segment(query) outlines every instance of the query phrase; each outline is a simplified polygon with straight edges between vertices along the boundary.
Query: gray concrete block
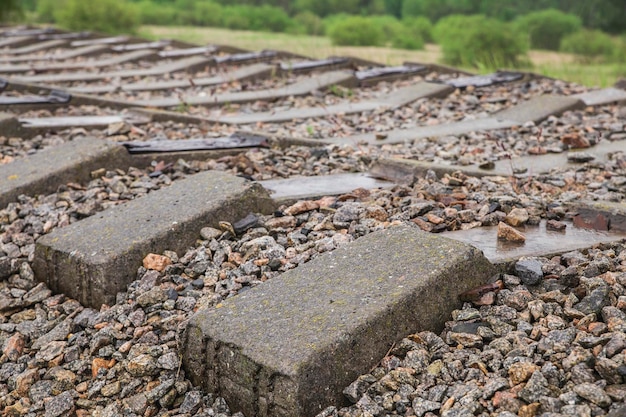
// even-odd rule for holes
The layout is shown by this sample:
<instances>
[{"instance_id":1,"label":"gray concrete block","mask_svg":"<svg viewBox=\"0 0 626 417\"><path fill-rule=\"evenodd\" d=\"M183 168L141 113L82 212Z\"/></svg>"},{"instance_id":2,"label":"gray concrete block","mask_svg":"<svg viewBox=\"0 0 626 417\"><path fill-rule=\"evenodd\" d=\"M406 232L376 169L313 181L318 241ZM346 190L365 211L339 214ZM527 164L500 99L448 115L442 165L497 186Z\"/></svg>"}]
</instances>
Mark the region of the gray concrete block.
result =
<instances>
[{"instance_id":1,"label":"gray concrete block","mask_svg":"<svg viewBox=\"0 0 626 417\"><path fill-rule=\"evenodd\" d=\"M250 114L243 114L221 117L214 119L215 122L233 124L247 124L260 122L267 123L275 123L298 119L305 119L338 114L353 114L383 108L394 109L408 104L422 98L443 97L453 91L452 87L440 84L423 82L402 88L376 99L358 102L348 102L335 105L320 107L297 108L276 112L261 112Z\"/></svg>"},{"instance_id":2,"label":"gray concrete block","mask_svg":"<svg viewBox=\"0 0 626 417\"><path fill-rule=\"evenodd\" d=\"M420 231L417 227L401 226L369 234L348 245L318 257L259 286L225 301L216 307L202 310L190 319L182 345L184 366L193 383L224 397L232 410L259 417L312 417L327 406L344 402L340 391L359 375L369 371L398 339L416 331L441 329L451 310L459 306L458 293L486 282L494 269L480 251L470 246Z\"/></svg>"},{"instance_id":3,"label":"gray concrete block","mask_svg":"<svg viewBox=\"0 0 626 417\"><path fill-rule=\"evenodd\" d=\"M13 114L7 113L0 113L0 129L1 135L7 137L11 137L18 136L20 129L20 124L17 118Z\"/></svg>"},{"instance_id":4,"label":"gray concrete block","mask_svg":"<svg viewBox=\"0 0 626 417\"><path fill-rule=\"evenodd\" d=\"M34 195L54 192L59 185L68 182L84 182L88 180L92 171L105 166L109 169L119 168L124 169L130 166L131 160L125 148L121 145L90 138L78 138L73 141L38 152L34 155L18 159L12 163L0 165L0 208L4 207L22 194Z\"/></svg>"},{"instance_id":5,"label":"gray concrete block","mask_svg":"<svg viewBox=\"0 0 626 417\"><path fill-rule=\"evenodd\" d=\"M205 226L218 227L219 220L233 222L242 218L251 212L271 212L274 208L274 203L260 185L218 171L208 171L191 176L140 198L112 208L44 236L37 241L33 266L37 279L47 283L52 290L77 299L84 305L97 308L104 303L111 304L118 292L124 291L129 283L136 279L137 269L146 255L152 252L159 253L167 249L182 253L196 241L200 229Z\"/></svg>"},{"instance_id":6,"label":"gray concrete block","mask_svg":"<svg viewBox=\"0 0 626 417\"><path fill-rule=\"evenodd\" d=\"M340 138L333 138L325 139L325 141L344 145L357 145L363 143L381 145L399 143L430 137L438 137L452 135L459 135L477 131L482 131L508 128L521 124L515 121L497 119L494 117L483 118L442 124L441 125L425 126L409 129L395 130L379 133L369 133ZM385 135L384 139L380 135Z\"/></svg>"},{"instance_id":7,"label":"gray concrete block","mask_svg":"<svg viewBox=\"0 0 626 417\"><path fill-rule=\"evenodd\" d=\"M607 88L605 89L597 90L579 94L572 96L583 101L587 106L606 105L611 104L617 102L626 102L626 91L618 88Z\"/></svg>"},{"instance_id":8,"label":"gray concrete block","mask_svg":"<svg viewBox=\"0 0 626 417\"><path fill-rule=\"evenodd\" d=\"M141 106L162 108L167 107L175 107L184 104L191 105L218 106L228 103L243 103L261 100L275 100L283 97L307 95L316 90L324 89L333 85L340 85L350 87L355 87L358 81L351 71L330 71L317 76L308 78L296 83L282 87L264 90L235 92L231 93L218 94L211 96L187 96L180 98L175 97L157 98L137 102L136 104Z\"/></svg>"},{"instance_id":9,"label":"gray concrete block","mask_svg":"<svg viewBox=\"0 0 626 417\"><path fill-rule=\"evenodd\" d=\"M508 120L517 122L520 124L531 121L538 123L552 115L557 116L569 110L574 110L584 108L585 106L584 102L578 98L571 96L542 95L542 96L534 97L527 101L493 114L493 117L502 120Z\"/></svg>"},{"instance_id":10,"label":"gray concrete block","mask_svg":"<svg viewBox=\"0 0 626 417\"><path fill-rule=\"evenodd\" d=\"M82 62L70 63L53 63L45 65L42 64L37 66L29 65L7 65L0 67L0 72L7 73L15 73L33 71L41 72L50 71L60 71L85 68L100 68L110 66L118 65L123 63L136 61L141 59L145 60L157 55L153 50L139 50L117 55L107 59L101 60L86 60ZM65 73L61 74L41 74L29 76L18 75L14 79L24 82L40 82L44 83L70 81L79 81L89 79L101 79L99 78L90 78L98 75L98 73Z\"/></svg>"}]
</instances>

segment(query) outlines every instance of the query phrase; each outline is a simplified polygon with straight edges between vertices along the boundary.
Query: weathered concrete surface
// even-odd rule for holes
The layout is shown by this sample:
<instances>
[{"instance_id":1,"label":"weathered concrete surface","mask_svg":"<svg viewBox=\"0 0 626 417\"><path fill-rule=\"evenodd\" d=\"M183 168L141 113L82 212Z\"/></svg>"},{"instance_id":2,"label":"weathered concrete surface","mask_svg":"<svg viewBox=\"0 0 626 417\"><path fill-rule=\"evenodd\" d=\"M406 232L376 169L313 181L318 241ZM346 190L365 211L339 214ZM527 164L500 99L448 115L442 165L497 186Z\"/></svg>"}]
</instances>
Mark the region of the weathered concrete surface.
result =
<instances>
[{"instance_id":1,"label":"weathered concrete surface","mask_svg":"<svg viewBox=\"0 0 626 417\"><path fill-rule=\"evenodd\" d=\"M626 102L626 91L621 89L615 88L607 88L605 89L597 90L579 94L572 96L581 100L588 106L605 105L617 102Z\"/></svg>"},{"instance_id":2,"label":"weathered concrete surface","mask_svg":"<svg viewBox=\"0 0 626 417\"><path fill-rule=\"evenodd\" d=\"M39 42L26 46L18 48L9 49L1 52L4 54L11 55L17 55L28 54L46 49L58 47L68 43L68 40L51 40L49 41Z\"/></svg>"},{"instance_id":3,"label":"weathered concrete surface","mask_svg":"<svg viewBox=\"0 0 626 417\"><path fill-rule=\"evenodd\" d=\"M46 282L53 291L65 294L78 300L84 305L99 308L103 303L112 304L118 291L124 291L129 283L136 279L136 272L144 257L151 252L159 253L167 249L182 253L196 241L200 228L209 225L217 227L219 221L233 222L244 217L251 212L271 212L275 205L261 185L216 171L208 171L191 176L168 187L151 193L146 196L115 207L44 236L37 241L33 268L38 279Z\"/></svg>"},{"instance_id":4,"label":"weathered concrete surface","mask_svg":"<svg viewBox=\"0 0 626 417\"><path fill-rule=\"evenodd\" d=\"M481 170L476 166L468 166L448 165L435 163L424 161L411 160L399 158L383 158L375 162L370 168L369 175L386 180L404 184L410 184L414 182L417 177L423 177L430 170L434 171L440 178L446 174L451 174L457 171L461 171L467 175L478 177L493 175L507 175L506 172Z\"/></svg>"},{"instance_id":5,"label":"weathered concrete surface","mask_svg":"<svg viewBox=\"0 0 626 417\"><path fill-rule=\"evenodd\" d=\"M94 54L99 53L107 49L107 46L103 45L93 45L72 49L57 53L25 55L23 55L4 57L0 57L0 63L7 63L27 61L31 62L38 61L62 60L74 58L79 56L84 57L90 56Z\"/></svg>"},{"instance_id":6,"label":"weathered concrete surface","mask_svg":"<svg viewBox=\"0 0 626 417\"><path fill-rule=\"evenodd\" d=\"M575 169L583 164L568 161L568 154L580 151L595 157L594 161L599 162L607 161L609 154L616 152L623 151L626 147L625 141L615 141L611 142L603 141L593 147L555 154L536 155L532 155L516 158L509 160L500 160L495 162L495 169L490 171L485 171L490 175L506 175L517 174L534 175L548 172L554 168L571 169Z\"/></svg>"},{"instance_id":7,"label":"weathered concrete surface","mask_svg":"<svg viewBox=\"0 0 626 417\"><path fill-rule=\"evenodd\" d=\"M461 171L467 175L478 177L489 176L531 176L549 172L553 169L575 169L583 164L568 161L568 152L557 154L532 155L510 159L495 161L493 169L483 169L476 165L451 165L398 158L384 158L377 161L371 166L369 174L374 177L402 183L410 183L418 176L423 176L428 170L432 170L439 176L452 173L456 171ZM612 142L603 142L591 148L584 149L584 153L594 156L596 161L605 162L611 153L622 151L626 145L621 140Z\"/></svg>"},{"instance_id":8,"label":"weathered concrete surface","mask_svg":"<svg viewBox=\"0 0 626 417\"><path fill-rule=\"evenodd\" d=\"M201 68L209 62L209 58L198 56L187 58L148 68L107 72L80 72L33 76L29 77L19 77L20 81L53 83L56 82L87 81L121 78L140 77L165 74L182 70L191 71ZM69 88L68 91L85 93L91 90L89 87L83 88L78 87L76 88Z\"/></svg>"},{"instance_id":9,"label":"weathered concrete surface","mask_svg":"<svg viewBox=\"0 0 626 417\"><path fill-rule=\"evenodd\" d=\"M232 72L222 74L212 77L208 77L188 79L180 79L152 82L141 82L118 85L104 85L88 86L71 89L71 91L76 91L88 94L100 94L114 92L118 90L125 91L152 91L165 90L177 88L184 88L192 86L204 86L217 85L237 80L241 81L268 78L275 71L276 67L268 64L259 63L238 69Z\"/></svg>"},{"instance_id":10,"label":"weathered concrete surface","mask_svg":"<svg viewBox=\"0 0 626 417\"><path fill-rule=\"evenodd\" d=\"M34 36L16 36L14 37L9 37L0 39L0 48L3 48L0 52L5 53L9 52L10 54L10 49L4 49L5 48L12 46L14 47L18 47L35 42L38 39Z\"/></svg>"},{"instance_id":11,"label":"weathered concrete surface","mask_svg":"<svg viewBox=\"0 0 626 417\"><path fill-rule=\"evenodd\" d=\"M25 157L8 164L0 165L0 209L15 200L21 194L33 195L54 192L60 184L68 182L84 182L90 178L90 172L105 166L109 169L119 168L124 169L130 166L131 160L126 150L122 145L114 144L91 138L79 138L70 142L41 151L31 156Z\"/></svg>"},{"instance_id":12,"label":"weathered concrete surface","mask_svg":"<svg viewBox=\"0 0 626 417\"><path fill-rule=\"evenodd\" d=\"M385 107L390 109L394 109L408 104L422 98L440 97L445 96L454 90L453 88L440 84L421 82L398 90L373 100L357 102L348 102L322 107L297 108L276 112L260 112L252 114L243 114L221 117L213 119L215 122L231 124L247 124L260 122L269 123L273 123L299 119L304 119L318 117L323 117L336 114L350 114L373 110Z\"/></svg>"},{"instance_id":13,"label":"weathered concrete surface","mask_svg":"<svg viewBox=\"0 0 626 417\"><path fill-rule=\"evenodd\" d=\"M286 200L291 201L301 199L307 199L329 195L338 195L348 193L358 188L370 189L381 188L391 188L395 184L390 182L379 180L362 173L345 173L343 174L338 174L308 177L301 177L297 176L284 179L277 179L260 181L260 184L271 193L272 198L283 201Z\"/></svg>"},{"instance_id":14,"label":"weathered concrete surface","mask_svg":"<svg viewBox=\"0 0 626 417\"><path fill-rule=\"evenodd\" d=\"M0 112L0 134L6 137L13 137L17 136L20 129L20 124L15 116L9 113L4 113Z\"/></svg>"},{"instance_id":15,"label":"weathered concrete surface","mask_svg":"<svg viewBox=\"0 0 626 417\"><path fill-rule=\"evenodd\" d=\"M175 107L184 104L191 105L218 106L228 103L243 103L261 100L275 100L284 97L305 95L317 90L324 89L333 85L340 85L350 87L356 86L357 81L352 72L348 71L332 71L309 78L293 84L282 87L264 90L248 91L201 96L185 96L181 98L174 97L158 98L137 102L136 104L141 106L162 108Z\"/></svg>"},{"instance_id":16,"label":"weathered concrete surface","mask_svg":"<svg viewBox=\"0 0 626 417\"><path fill-rule=\"evenodd\" d=\"M385 355L393 342L415 331L440 329L451 310L459 306L457 294L486 282L494 269L477 248L423 232L417 228L403 226L373 233L330 253L324 254L257 287L221 303L218 307L202 310L190 319L182 345L184 367L192 382L226 399L232 410L259 417L312 417L327 406L344 402L340 391L361 374L367 372Z\"/></svg>"},{"instance_id":17,"label":"weathered concrete surface","mask_svg":"<svg viewBox=\"0 0 626 417\"><path fill-rule=\"evenodd\" d=\"M381 145L388 144L401 143L429 137L438 137L452 135L459 135L477 131L491 130L508 128L520 124L514 121L497 119L494 117L488 117L471 120L466 120L462 121L429 126L423 126L415 128L376 133L369 133L340 138L333 138L325 139L326 142L348 145L356 145L364 143Z\"/></svg>"},{"instance_id":18,"label":"weathered concrete surface","mask_svg":"<svg viewBox=\"0 0 626 417\"><path fill-rule=\"evenodd\" d=\"M531 121L538 123L553 115L558 116L566 111L584 108L584 102L578 98L571 96L544 95L535 97L527 101L493 114L493 117L503 120L508 120L517 122L520 124Z\"/></svg>"},{"instance_id":19,"label":"weathered concrete surface","mask_svg":"<svg viewBox=\"0 0 626 417\"><path fill-rule=\"evenodd\" d=\"M103 60L86 60L81 62L71 63L58 63L42 64L35 66L26 64L24 65L6 65L0 67L0 73L13 73L26 72L33 70L37 72L56 71L62 71L85 68L100 68L148 58L155 55L154 50L139 50L117 55ZM50 82L73 81L80 81L86 79L85 76L92 75L96 75L97 73L65 73L61 74L43 74L28 76L16 76L15 79L24 82L41 82L46 83Z\"/></svg>"}]
</instances>

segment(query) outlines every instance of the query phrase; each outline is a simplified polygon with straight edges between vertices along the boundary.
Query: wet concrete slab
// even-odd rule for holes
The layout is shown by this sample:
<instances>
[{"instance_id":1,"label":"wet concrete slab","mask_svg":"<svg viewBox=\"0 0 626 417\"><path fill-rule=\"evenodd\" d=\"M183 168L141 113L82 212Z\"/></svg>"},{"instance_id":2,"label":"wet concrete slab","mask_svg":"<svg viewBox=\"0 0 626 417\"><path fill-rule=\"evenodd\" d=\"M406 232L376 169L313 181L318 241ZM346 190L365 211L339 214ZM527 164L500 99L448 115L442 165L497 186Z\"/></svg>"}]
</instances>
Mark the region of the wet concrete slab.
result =
<instances>
[{"instance_id":1,"label":"wet concrete slab","mask_svg":"<svg viewBox=\"0 0 626 417\"><path fill-rule=\"evenodd\" d=\"M98 309L104 303L111 305L117 293L126 289L128 284L136 279L137 269L141 266L143 258L150 253L160 253L167 249L182 253L195 243L201 228L206 226L219 227L218 221L234 222L251 213L270 213L276 206L264 189L256 183L217 171L207 171L190 176L162 189L154 191L145 196L111 208L44 236L37 240L33 268L38 280L45 281L51 290L76 299L84 305Z\"/></svg>"},{"instance_id":2,"label":"wet concrete slab","mask_svg":"<svg viewBox=\"0 0 626 417\"><path fill-rule=\"evenodd\" d=\"M261 100L274 100L285 97L306 95L316 90L324 89L333 85L340 85L350 87L354 87L357 81L352 72L344 71L333 71L321 74L284 87L254 91L247 91L232 93L198 96L184 96L181 98L173 97L152 99L137 102L137 105L149 107L162 108L175 107L183 105L219 106L228 103L243 103Z\"/></svg>"},{"instance_id":3,"label":"wet concrete slab","mask_svg":"<svg viewBox=\"0 0 626 417\"><path fill-rule=\"evenodd\" d=\"M148 58L155 55L154 51L149 50L145 51L135 51L122 54L109 58L101 60L87 60L82 62L70 63L56 63L32 65L8 65L0 66L0 73L16 73L32 71L38 72L57 71L62 71L89 68L98 68L122 64ZM79 81L83 80L90 75L98 75L95 73L83 73L79 74L73 73L67 73L63 74L41 74L29 76L18 75L13 78L23 82L40 82L45 83L65 81Z\"/></svg>"},{"instance_id":4,"label":"wet concrete slab","mask_svg":"<svg viewBox=\"0 0 626 417\"><path fill-rule=\"evenodd\" d=\"M338 174L310 177L302 177L296 176L284 179L277 179L260 181L260 184L271 193L271 197L276 200L281 202L317 198L328 195L337 195L346 194L358 188L370 189L383 188L390 188L395 185L393 182L377 179L364 173L345 173L343 174Z\"/></svg>"},{"instance_id":5,"label":"wet concrete slab","mask_svg":"<svg viewBox=\"0 0 626 417\"><path fill-rule=\"evenodd\" d=\"M531 121L537 124L553 115L557 116L569 110L581 109L585 107L585 103L578 98L571 96L545 95L534 97L527 101L496 113L491 116L503 120L508 120L517 122L520 124Z\"/></svg>"},{"instance_id":6,"label":"wet concrete slab","mask_svg":"<svg viewBox=\"0 0 626 417\"><path fill-rule=\"evenodd\" d=\"M423 138L460 135L472 132L510 128L520 124L515 121L498 119L494 117L483 118L430 126L423 126L415 128L400 130L394 130L386 132L361 134L342 138L332 138L323 140L326 142L353 146L364 143L380 145L409 142L414 140Z\"/></svg>"},{"instance_id":7,"label":"wet concrete slab","mask_svg":"<svg viewBox=\"0 0 626 417\"><path fill-rule=\"evenodd\" d=\"M605 89L597 90L579 94L572 96L583 101L587 106L606 105L614 103L626 102L626 90L615 88L607 88Z\"/></svg>"},{"instance_id":8,"label":"wet concrete slab","mask_svg":"<svg viewBox=\"0 0 626 417\"><path fill-rule=\"evenodd\" d=\"M202 309L190 319L181 344L184 369L193 383L212 393L224 397L233 411L241 411L247 415L271 417L313 417L328 406L346 401L341 391L359 375L369 372L389 350L393 343L409 334L426 329L439 331L452 310L459 307L458 294L486 282L495 270L478 250L459 242L423 232L416 227L399 226L375 232L318 257L265 283L224 301L215 308Z\"/></svg>"},{"instance_id":9,"label":"wet concrete slab","mask_svg":"<svg viewBox=\"0 0 626 417\"><path fill-rule=\"evenodd\" d=\"M485 257L495 264L502 264L517 260L523 256L550 256L591 247L595 244L617 241L626 238L626 232L616 233L609 233L576 227L572 222L566 221L567 226L564 231L556 231L547 229L545 219L538 226L528 226L516 228L526 236L526 240L523 244L503 241L497 238L497 226L485 227L480 227L468 230L445 232L441 235L474 246L483 251Z\"/></svg>"},{"instance_id":10,"label":"wet concrete slab","mask_svg":"<svg viewBox=\"0 0 626 417\"><path fill-rule=\"evenodd\" d=\"M322 107L296 108L283 111L261 112L250 114L242 114L222 117L211 119L217 122L231 124L247 124L260 122L265 123L271 123L282 122L292 120L312 118L338 114L351 114L369 111L384 108L391 110L411 103L419 99L445 96L454 90L450 87L431 83L422 82L411 86L401 88L393 92L374 100L344 103Z\"/></svg>"}]
</instances>

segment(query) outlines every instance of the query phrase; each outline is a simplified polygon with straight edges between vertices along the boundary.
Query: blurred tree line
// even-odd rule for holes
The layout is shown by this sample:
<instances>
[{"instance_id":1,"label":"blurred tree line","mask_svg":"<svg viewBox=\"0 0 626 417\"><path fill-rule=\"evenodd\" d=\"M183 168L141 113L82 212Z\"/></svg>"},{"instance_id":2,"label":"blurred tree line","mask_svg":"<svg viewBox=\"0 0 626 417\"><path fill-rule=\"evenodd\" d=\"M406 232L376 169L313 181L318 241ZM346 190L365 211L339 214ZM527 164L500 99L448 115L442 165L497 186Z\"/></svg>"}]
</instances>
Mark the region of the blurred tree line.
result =
<instances>
[{"instance_id":1,"label":"blurred tree line","mask_svg":"<svg viewBox=\"0 0 626 417\"><path fill-rule=\"evenodd\" d=\"M141 24L210 26L241 30L265 31L328 36L335 45L382 46L406 49L423 49L425 43L434 42L440 45L446 63L470 67L513 67L528 64L526 52L529 48L569 52L589 62L626 63L626 0L328 0L99 0L92 2L81 0L0 0L0 17L6 21L16 21L20 12L26 21L56 24L69 30L91 30L109 33L133 33Z\"/></svg>"},{"instance_id":2,"label":"blurred tree line","mask_svg":"<svg viewBox=\"0 0 626 417\"><path fill-rule=\"evenodd\" d=\"M336 14L365 15L381 15L386 14L402 19L419 16L426 17L434 24L444 16L458 14L469 15L480 14L503 21L510 21L518 17L535 11L553 8L579 17L585 27L611 33L626 33L626 0L620 0L411 0L202 0L182 2L178 0L127 0L128 2L141 4L144 8L151 4L154 8L161 7L169 10L178 4L211 3L226 7L239 6L268 7L279 8L289 16L307 13L322 18ZM65 0L0 0L0 15L4 20L19 7L32 11L37 9L37 3L56 3L60 8Z\"/></svg>"}]
</instances>

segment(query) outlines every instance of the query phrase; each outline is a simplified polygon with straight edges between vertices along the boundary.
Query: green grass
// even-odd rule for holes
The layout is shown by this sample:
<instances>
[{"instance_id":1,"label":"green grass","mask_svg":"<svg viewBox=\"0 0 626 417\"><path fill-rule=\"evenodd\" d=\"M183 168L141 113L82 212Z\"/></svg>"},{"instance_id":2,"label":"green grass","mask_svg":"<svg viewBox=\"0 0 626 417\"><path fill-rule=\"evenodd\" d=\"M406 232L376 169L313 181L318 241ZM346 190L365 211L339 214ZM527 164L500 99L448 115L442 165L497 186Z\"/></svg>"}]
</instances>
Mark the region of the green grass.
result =
<instances>
[{"instance_id":1,"label":"green grass","mask_svg":"<svg viewBox=\"0 0 626 417\"><path fill-rule=\"evenodd\" d=\"M327 37L245 31L238 31L216 28L169 26L142 26L139 35L151 39L164 38L177 39L197 44L219 43L250 50L271 49L278 49L316 58L324 58L330 56L352 56L389 65L397 65L407 61L425 63L438 63L442 56L438 45L428 44L423 51L413 51L381 47L343 47L333 46ZM584 64L577 62L572 55L549 51L530 51L529 56L533 66L525 69L540 74L592 87L610 87L620 78L626 78L626 64ZM464 68L469 71L478 72L474 69Z\"/></svg>"}]
</instances>

